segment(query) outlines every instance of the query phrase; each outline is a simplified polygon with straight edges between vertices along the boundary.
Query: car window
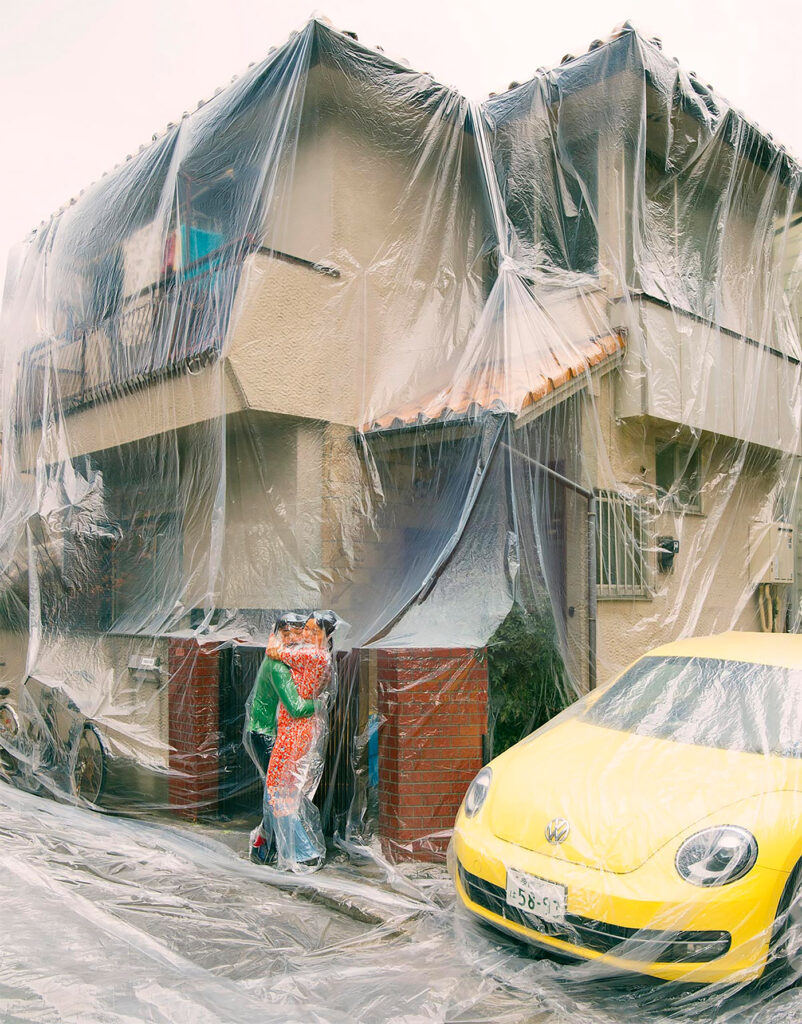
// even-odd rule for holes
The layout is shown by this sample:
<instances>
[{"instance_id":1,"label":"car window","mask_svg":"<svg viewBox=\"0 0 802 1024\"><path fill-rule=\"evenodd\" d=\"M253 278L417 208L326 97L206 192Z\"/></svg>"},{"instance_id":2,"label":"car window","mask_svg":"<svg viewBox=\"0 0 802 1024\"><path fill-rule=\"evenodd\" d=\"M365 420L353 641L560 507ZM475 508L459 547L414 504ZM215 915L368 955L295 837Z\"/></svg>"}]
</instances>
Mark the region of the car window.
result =
<instances>
[{"instance_id":1,"label":"car window","mask_svg":"<svg viewBox=\"0 0 802 1024\"><path fill-rule=\"evenodd\" d=\"M608 728L680 742L720 748L802 757L802 670L776 666L709 658L648 656L637 662L584 713L585 719Z\"/></svg>"}]
</instances>

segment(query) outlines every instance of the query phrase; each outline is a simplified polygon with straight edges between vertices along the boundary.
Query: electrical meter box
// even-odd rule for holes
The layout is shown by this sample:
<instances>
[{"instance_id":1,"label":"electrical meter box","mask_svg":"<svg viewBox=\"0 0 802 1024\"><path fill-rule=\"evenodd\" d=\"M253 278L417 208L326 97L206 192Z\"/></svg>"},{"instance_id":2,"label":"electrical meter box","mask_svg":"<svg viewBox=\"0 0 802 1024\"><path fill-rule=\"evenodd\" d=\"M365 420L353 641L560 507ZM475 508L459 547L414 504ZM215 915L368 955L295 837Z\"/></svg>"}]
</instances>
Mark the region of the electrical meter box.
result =
<instances>
[{"instance_id":1,"label":"electrical meter box","mask_svg":"<svg viewBox=\"0 0 802 1024\"><path fill-rule=\"evenodd\" d=\"M749 538L749 570L750 580L753 585L768 584L789 584L794 582L794 528L786 523L768 523L754 522L750 525Z\"/></svg>"}]
</instances>

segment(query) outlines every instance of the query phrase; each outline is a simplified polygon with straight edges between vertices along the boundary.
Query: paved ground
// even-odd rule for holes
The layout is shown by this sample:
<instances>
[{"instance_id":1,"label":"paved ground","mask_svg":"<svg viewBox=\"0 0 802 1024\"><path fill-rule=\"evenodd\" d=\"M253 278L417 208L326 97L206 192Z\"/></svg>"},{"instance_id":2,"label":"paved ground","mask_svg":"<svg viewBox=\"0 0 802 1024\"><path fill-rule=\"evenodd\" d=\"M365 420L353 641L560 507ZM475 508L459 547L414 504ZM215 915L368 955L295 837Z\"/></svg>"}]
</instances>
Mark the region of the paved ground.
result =
<instances>
[{"instance_id":1,"label":"paved ground","mask_svg":"<svg viewBox=\"0 0 802 1024\"><path fill-rule=\"evenodd\" d=\"M522 1024L526 1022L717 1021L802 1023L802 993L792 989L778 995L708 993L688 995L659 987L603 982L583 968L569 968L523 954L518 947L496 939L454 913L449 881L440 870L389 875L376 866L335 862L311 879L287 878L243 860L241 832L176 827L92 813L29 796L0 784L0 1021L198 1024L225 1021L427 1024L431 1022Z\"/></svg>"}]
</instances>

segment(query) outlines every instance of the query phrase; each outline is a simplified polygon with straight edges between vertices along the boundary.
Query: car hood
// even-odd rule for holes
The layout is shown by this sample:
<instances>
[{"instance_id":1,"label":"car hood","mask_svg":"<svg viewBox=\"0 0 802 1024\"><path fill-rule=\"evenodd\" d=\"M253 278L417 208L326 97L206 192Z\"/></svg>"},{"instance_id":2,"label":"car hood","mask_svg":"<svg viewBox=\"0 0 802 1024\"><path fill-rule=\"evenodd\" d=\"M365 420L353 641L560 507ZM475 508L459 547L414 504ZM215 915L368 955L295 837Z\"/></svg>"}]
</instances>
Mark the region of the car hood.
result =
<instances>
[{"instance_id":1,"label":"car hood","mask_svg":"<svg viewBox=\"0 0 802 1024\"><path fill-rule=\"evenodd\" d=\"M690 745L610 730L571 718L516 746L493 763L493 778L486 810L491 831L501 839L535 852L619 874L636 869L670 840L698 822L746 797L781 790L802 789L802 761ZM558 817L566 819L570 827L566 840L558 845L549 844L544 833L549 822Z\"/></svg>"}]
</instances>

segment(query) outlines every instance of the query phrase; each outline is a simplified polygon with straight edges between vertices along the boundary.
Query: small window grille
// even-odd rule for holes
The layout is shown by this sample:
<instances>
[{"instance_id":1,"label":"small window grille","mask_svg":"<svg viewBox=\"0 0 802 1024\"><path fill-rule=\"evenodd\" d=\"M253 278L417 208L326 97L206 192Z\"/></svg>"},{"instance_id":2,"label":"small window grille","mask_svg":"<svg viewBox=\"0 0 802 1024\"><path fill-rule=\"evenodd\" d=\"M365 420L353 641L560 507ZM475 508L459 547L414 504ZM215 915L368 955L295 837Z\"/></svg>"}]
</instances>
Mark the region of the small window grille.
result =
<instances>
[{"instance_id":1,"label":"small window grille","mask_svg":"<svg viewBox=\"0 0 802 1024\"><path fill-rule=\"evenodd\" d=\"M646 550L645 508L640 499L628 497L616 492L601 490L596 492L597 502L597 596L602 598L648 597Z\"/></svg>"}]
</instances>

